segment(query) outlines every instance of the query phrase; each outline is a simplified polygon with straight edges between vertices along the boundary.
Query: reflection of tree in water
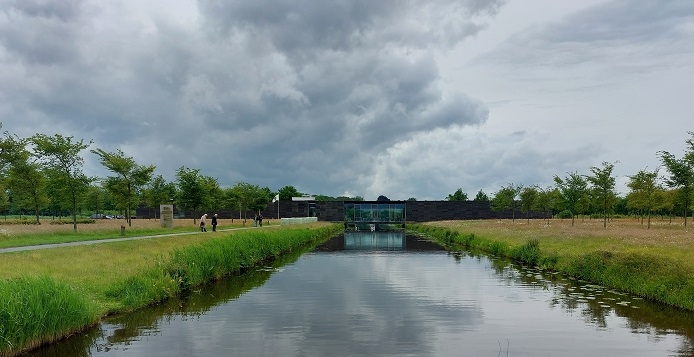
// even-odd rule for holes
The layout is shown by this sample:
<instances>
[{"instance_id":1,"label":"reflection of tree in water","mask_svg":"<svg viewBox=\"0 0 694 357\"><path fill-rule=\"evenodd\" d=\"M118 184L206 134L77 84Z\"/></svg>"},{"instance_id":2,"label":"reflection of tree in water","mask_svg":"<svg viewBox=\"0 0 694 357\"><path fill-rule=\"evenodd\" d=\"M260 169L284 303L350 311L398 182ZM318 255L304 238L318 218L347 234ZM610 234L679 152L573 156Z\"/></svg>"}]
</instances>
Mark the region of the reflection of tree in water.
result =
<instances>
[{"instance_id":1,"label":"reflection of tree in water","mask_svg":"<svg viewBox=\"0 0 694 357\"><path fill-rule=\"evenodd\" d=\"M558 307L569 313L579 312L586 323L594 325L599 329L608 329L608 317L613 316L623 317L625 322L633 334L645 334L655 341L663 339L668 335L676 334L686 337L676 353L683 355L694 356L694 313L680 309L642 299L629 294L586 282L567 278L555 272L544 271L540 269L518 265L505 258L488 257L493 270L499 279L509 285L522 285L526 287L551 291L554 295L550 302L550 308ZM458 255L473 257L480 259L483 254L465 252Z\"/></svg>"},{"instance_id":2,"label":"reflection of tree in water","mask_svg":"<svg viewBox=\"0 0 694 357\"><path fill-rule=\"evenodd\" d=\"M116 316L106 319L103 323L58 343L38 349L27 355L39 357L88 357L92 355L91 351L106 352L110 350L123 350L134 341L141 340L143 336L155 335L159 333L159 326L169 324L173 319L184 320L198 318L215 307L228 301L236 299L247 292L264 284L278 267L295 262L303 253L310 251L313 247L307 247L282 257L263 268L250 269L241 275L234 275L211 284L194 289L183 296L170 299L159 304L130 313Z\"/></svg>"}]
</instances>

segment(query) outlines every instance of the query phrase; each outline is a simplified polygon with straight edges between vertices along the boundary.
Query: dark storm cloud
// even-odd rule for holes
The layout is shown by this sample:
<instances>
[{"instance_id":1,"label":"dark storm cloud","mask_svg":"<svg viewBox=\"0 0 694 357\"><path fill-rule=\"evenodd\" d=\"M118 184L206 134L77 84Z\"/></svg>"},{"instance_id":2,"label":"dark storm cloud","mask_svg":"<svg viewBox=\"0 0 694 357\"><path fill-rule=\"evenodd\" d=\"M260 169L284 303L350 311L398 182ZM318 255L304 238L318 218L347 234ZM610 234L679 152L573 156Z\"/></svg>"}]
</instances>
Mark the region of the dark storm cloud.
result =
<instances>
[{"instance_id":1,"label":"dark storm cloud","mask_svg":"<svg viewBox=\"0 0 694 357\"><path fill-rule=\"evenodd\" d=\"M95 141L95 146L109 150L120 148L140 162L155 164L160 172L171 179L176 168L186 165L218 178L222 184L246 181L277 188L291 183L319 193L335 195L359 190L350 180L333 174L351 166L355 175L373 176L373 168L368 165L374 154L427 131L454 126L476 125L487 120L487 107L461 92L445 89L436 57L485 28L478 16L494 14L504 1L255 1L198 1L197 13L176 2L166 3L166 7L147 12L147 3L72 1L26 1L2 1L3 13L0 18L0 64L6 69L0 75L0 113L5 129L22 135L59 133ZM224 162L210 159L223 156Z\"/></svg>"}]
</instances>

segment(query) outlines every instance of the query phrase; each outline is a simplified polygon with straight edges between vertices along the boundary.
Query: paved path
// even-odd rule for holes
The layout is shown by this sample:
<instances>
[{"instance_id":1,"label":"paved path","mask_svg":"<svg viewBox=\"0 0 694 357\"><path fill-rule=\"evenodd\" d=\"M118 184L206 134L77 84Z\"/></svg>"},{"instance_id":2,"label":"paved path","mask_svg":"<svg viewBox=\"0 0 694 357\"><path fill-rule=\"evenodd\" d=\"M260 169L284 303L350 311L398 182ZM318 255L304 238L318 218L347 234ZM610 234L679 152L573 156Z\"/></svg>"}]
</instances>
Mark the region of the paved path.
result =
<instances>
[{"instance_id":1,"label":"paved path","mask_svg":"<svg viewBox=\"0 0 694 357\"><path fill-rule=\"evenodd\" d=\"M127 241L132 240L164 237L171 236L179 236L186 235L199 234L202 232L196 231L192 232L188 232L154 235L130 237L116 238L94 240L73 242L49 244L38 245L6 248L0 248L0 254L5 253L33 250L72 246L95 244L113 242ZM248 227L222 229L218 229L217 232L243 230L257 228L262 228L250 226ZM280 227L280 225L265 226L268 228ZM208 233L213 234L212 230L207 232Z\"/></svg>"}]
</instances>

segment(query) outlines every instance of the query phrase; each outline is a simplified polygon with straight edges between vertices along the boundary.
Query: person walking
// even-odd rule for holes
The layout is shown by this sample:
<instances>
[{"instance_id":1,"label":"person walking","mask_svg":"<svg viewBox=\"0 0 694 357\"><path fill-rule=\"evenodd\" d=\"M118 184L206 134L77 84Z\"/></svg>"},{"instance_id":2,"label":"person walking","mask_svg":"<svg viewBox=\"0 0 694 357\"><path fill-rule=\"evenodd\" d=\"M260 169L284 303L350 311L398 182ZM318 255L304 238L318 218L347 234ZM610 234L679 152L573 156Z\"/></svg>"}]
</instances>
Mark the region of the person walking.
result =
<instances>
[{"instance_id":1,"label":"person walking","mask_svg":"<svg viewBox=\"0 0 694 357\"><path fill-rule=\"evenodd\" d=\"M203 214L200 219L200 226L201 232L206 232L206 222L207 214Z\"/></svg>"},{"instance_id":2,"label":"person walking","mask_svg":"<svg viewBox=\"0 0 694 357\"><path fill-rule=\"evenodd\" d=\"M217 214L215 213L212 218L211 221L212 227L212 231L215 232L216 232L216 227L218 223L217 218Z\"/></svg>"}]
</instances>

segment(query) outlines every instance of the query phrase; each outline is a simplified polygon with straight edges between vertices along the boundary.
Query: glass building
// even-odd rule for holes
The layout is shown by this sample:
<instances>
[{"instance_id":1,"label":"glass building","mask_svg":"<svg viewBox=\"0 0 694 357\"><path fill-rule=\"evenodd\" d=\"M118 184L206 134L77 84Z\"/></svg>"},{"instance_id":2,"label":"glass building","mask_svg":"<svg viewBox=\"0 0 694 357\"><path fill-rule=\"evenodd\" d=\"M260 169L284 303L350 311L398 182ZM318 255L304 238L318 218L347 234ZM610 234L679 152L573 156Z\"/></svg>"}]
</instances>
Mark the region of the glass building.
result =
<instances>
[{"instance_id":1,"label":"glass building","mask_svg":"<svg viewBox=\"0 0 694 357\"><path fill-rule=\"evenodd\" d=\"M344 202L345 221L345 228L349 230L364 230L379 231L399 229L403 229L406 221L406 204L403 202L384 202L380 201L374 202L357 201L353 202Z\"/></svg>"}]
</instances>

